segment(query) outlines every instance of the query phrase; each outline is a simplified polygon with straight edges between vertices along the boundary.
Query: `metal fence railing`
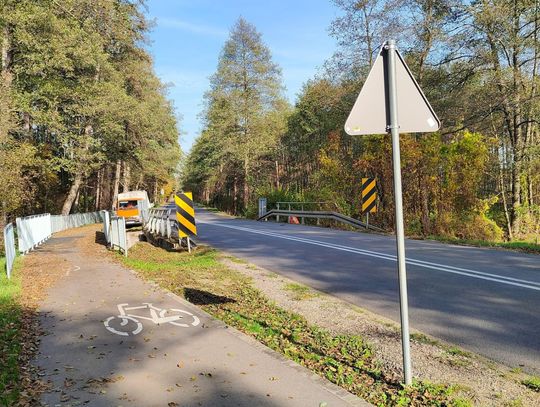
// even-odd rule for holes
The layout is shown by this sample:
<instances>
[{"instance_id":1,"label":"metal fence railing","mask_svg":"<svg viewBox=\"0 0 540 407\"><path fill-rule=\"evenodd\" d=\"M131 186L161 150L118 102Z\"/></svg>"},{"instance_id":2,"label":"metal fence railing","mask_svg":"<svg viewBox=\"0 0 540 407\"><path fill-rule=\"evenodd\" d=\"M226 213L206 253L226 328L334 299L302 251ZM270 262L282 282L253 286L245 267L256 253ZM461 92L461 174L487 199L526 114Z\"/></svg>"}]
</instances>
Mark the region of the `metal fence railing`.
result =
<instances>
[{"instance_id":1,"label":"metal fence railing","mask_svg":"<svg viewBox=\"0 0 540 407\"><path fill-rule=\"evenodd\" d=\"M276 203L276 207L278 211L283 210L290 210L313 211L338 211L338 207L336 203L331 201L304 201L306 202L298 201L295 202L291 201L280 201ZM279 222L280 220L280 215L276 216L276 221ZM304 216L301 219L302 225L304 222ZM260 215L259 217L264 216Z\"/></svg>"},{"instance_id":2,"label":"metal fence railing","mask_svg":"<svg viewBox=\"0 0 540 407\"><path fill-rule=\"evenodd\" d=\"M11 277L11 273L16 255L15 238L14 233L14 229L13 224L9 223L4 229L4 242L6 262L6 267L7 277L9 278Z\"/></svg>"},{"instance_id":3,"label":"metal fence railing","mask_svg":"<svg viewBox=\"0 0 540 407\"><path fill-rule=\"evenodd\" d=\"M147 232L159 238L166 239L171 239L173 236L173 230L175 230L175 220L172 220L171 217L172 209L150 209L143 225L143 229Z\"/></svg>"},{"instance_id":4,"label":"metal fence railing","mask_svg":"<svg viewBox=\"0 0 540 407\"><path fill-rule=\"evenodd\" d=\"M99 223L103 221L103 211L99 212L95 212L83 213L67 215L55 215L51 216L51 229L52 233L54 233L91 224Z\"/></svg>"},{"instance_id":5,"label":"metal fence railing","mask_svg":"<svg viewBox=\"0 0 540 407\"><path fill-rule=\"evenodd\" d=\"M110 213L107 211L102 211L103 227L103 232L107 246L111 243L111 230L110 217Z\"/></svg>"},{"instance_id":6,"label":"metal fence railing","mask_svg":"<svg viewBox=\"0 0 540 407\"><path fill-rule=\"evenodd\" d=\"M50 214L42 214L40 215L35 215L26 217L18 218L16 220L18 239L18 248L20 253L26 253L42 243L50 237L52 233L51 228L51 218Z\"/></svg>"},{"instance_id":7,"label":"metal fence railing","mask_svg":"<svg viewBox=\"0 0 540 407\"><path fill-rule=\"evenodd\" d=\"M126 257L128 253L127 238L125 217L112 217L110 224L110 245L112 249L117 249L121 251Z\"/></svg>"},{"instance_id":8,"label":"metal fence railing","mask_svg":"<svg viewBox=\"0 0 540 407\"><path fill-rule=\"evenodd\" d=\"M109 220L109 213L105 211L67 215L56 215L44 214L21 217L16 219L18 252L25 254L44 242L54 233L81 226L103 222L105 219ZM6 267L8 278L10 278L16 253L15 240L15 229L13 224L8 224L4 229L4 241L6 257ZM125 222L124 224L124 237L120 244L127 254L127 240L125 234Z\"/></svg>"}]
</instances>

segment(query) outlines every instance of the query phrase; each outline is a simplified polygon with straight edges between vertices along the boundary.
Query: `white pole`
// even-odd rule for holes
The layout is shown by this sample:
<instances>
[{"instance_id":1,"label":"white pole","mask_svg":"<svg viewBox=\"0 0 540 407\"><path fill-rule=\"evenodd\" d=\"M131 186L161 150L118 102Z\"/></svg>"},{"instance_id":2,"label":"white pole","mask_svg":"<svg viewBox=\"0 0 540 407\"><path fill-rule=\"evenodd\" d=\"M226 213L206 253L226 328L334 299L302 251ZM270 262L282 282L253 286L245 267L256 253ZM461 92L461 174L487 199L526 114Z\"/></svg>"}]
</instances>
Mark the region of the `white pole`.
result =
<instances>
[{"instance_id":1,"label":"white pole","mask_svg":"<svg viewBox=\"0 0 540 407\"><path fill-rule=\"evenodd\" d=\"M389 92L390 129L392 140L394 187L396 230L396 236L398 260L399 291L400 295L400 308L403 358L404 379L406 385L412 384L412 378L410 353L407 288L404 236L403 208L402 199L402 191L399 136L399 128L397 106L397 91L395 69L396 71L396 44L394 40L390 40L386 42L387 57L386 59L387 65Z\"/></svg>"}]
</instances>

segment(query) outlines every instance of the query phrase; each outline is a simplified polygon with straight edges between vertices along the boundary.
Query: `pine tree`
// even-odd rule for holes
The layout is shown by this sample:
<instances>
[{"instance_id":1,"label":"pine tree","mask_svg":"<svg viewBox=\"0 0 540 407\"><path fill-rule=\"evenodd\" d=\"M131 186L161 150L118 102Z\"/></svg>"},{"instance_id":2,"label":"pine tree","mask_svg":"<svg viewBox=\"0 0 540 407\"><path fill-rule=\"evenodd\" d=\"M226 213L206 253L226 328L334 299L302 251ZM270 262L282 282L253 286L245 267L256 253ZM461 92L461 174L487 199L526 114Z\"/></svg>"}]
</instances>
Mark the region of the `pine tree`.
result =
<instances>
[{"instance_id":1,"label":"pine tree","mask_svg":"<svg viewBox=\"0 0 540 407\"><path fill-rule=\"evenodd\" d=\"M288 106L284 100L280 69L272 60L270 50L262 41L261 35L253 26L241 17L232 29L220 55L217 71L211 78L211 88L205 95L206 109L203 115L205 120L204 137L208 146L209 139L214 146L217 164L213 171L215 183L220 182L231 185L234 210L238 210L238 202L241 198L244 208L248 205L255 180L254 175L259 159L274 147L284 126L283 115L279 112L284 112Z\"/></svg>"}]
</instances>

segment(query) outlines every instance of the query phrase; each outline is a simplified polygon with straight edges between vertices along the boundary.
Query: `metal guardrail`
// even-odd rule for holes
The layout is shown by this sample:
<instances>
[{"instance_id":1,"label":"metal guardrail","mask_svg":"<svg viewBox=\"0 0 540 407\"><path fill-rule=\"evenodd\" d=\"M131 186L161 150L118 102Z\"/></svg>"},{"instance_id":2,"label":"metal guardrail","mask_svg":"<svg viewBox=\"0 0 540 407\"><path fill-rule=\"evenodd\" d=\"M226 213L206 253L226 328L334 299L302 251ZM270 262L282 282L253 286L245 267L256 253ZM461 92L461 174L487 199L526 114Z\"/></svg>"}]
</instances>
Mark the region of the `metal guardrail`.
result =
<instances>
[{"instance_id":1,"label":"metal guardrail","mask_svg":"<svg viewBox=\"0 0 540 407\"><path fill-rule=\"evenodd\" d=\"M318 206L318 211L327 211L329 206L330 206L336 209L336 214L339 208L336 202L330 201L280 201L276 203L277 210L284 210L279 206L286 206L288 211L294 210L298 210L305 211L306 207L313 211L313 206ZM277 223L281 220L278 214L276 218ZM301 223L304 224L304 217L301 218Z\"/></svg>"},{"instance_id":2,"label":"metal guardrail","mask_svg":"<svg viewBox=\"0 0 540 407\"><path fill-rule=\"evenodd\" d=\"M303 218L325 219L329 219L341 222L359 228L381 232L384 232L384 230L360 221L337 212L329 211L313 211L291 210L279 210L273 209L257 219L260 221L265 220L274 215L278 220L280 216L291 216Z\"/></svg>"},{"instance_id":3,"label":"metal guardrail","mask_svg":"<svg viewBox=\"0 0 540 407\"><path fill-rule=\"evenodd\" d=\"M117 249L123 253L127 258L128 252L127 240L126 223L124 217L111 217L109 233L110 239L110 245L113 250Z\"/></svg>"},{"instance_id":4,"label":"metal guardrail","mask_svg":"<svg viewBox=\"0 0 540 407\"><path fill-rule=\"evenodd\" d=\"M175 249L181 247L187 248L189 251L197 246L192 237L188 238L187 237L181 238L179 236L179 229L178 222L174 217L175 209L171 208L153 208L143 215L143 231L147 239L164 247L171 246Z\"/></svg>"},{"instance_id":5,"label":"metal guardrail","mask_svg":"<svg viewBox=\"0 0 540 407\"><path fill-rule=\"evenodd\" d=\"M110 218L110 214L109 212L104 210L103 212L102 210L103 228L103 232L107 246L111 243L111 231Z\"/></svg>"},{"instance_id":6,"label":"metal guardrail","mask_svg":"<svg viewBox=\"0 0 540 407\"><path fill-rule=\"evenodd\" d=\"M20 253L27 253L51 237L53 233L90 224L98 223L102 221L102 212L87 213L67 215L53 215L47 214L34 215L26 217L16 218L18 241L18 249Z\"/></svg>"},{"instance_id":7,"label":"metal guardrail","mask_svg":"<svg viewBox=\"0 0 540 407\"><path fill-rule=\"evenodd\" d=\"M20 253L26 253L28 252L45 241L52 235L51 222L51 215L47 213L47 214L36 215L20 218L16 218L16 222L18 234L18 248Z\"/></svg>"},{"instance_id":8,"label":"metal guardrail","mask_svg":"<svg viewBox=\"0 0 540 407\"><path fill-rule=\"evenodd\" d=\"M176 224L176 220L171 219L171 215L174 209L165 209L159 208L157 209L150 209L147 215L143 217L143 230L147 233L151 234L153 237L171 241L174 237L178 238L178 228Z\"/></svg>"},{"instance_id":9,"label":"metal guardrail","mask_svg":"<svg viewBox=\"0 0 540 407\"><path fill-rule=\"evenodd\" d=\"M57 215L43 214L17 218L16 221L18 239L18 249L20 253L27 253L47 240L54 233L69 229L101 222L110 215L106 211L96 212L67 215ZM6 270L8 278L10 278L16 254L14 224L8 224L4 229L4 240L6 259ZM127 239L124 232L124 239L118 243L127 255Z\"/></svg>"},{"instance_id":10,"label":"metal guardrail","mask_svg":"<svg viewBox=\"0 0 540 407\"><path fill-rule=\"evenodd\" d=\"M289 210L291 209L291 206L299 206L303 207L307 205L317 204L318 205L326 205L330 204L332 206L336 208L338 208L337 204L335 202L331 201L280 201L276 203L278 211L280 209L280 205L284 205L288 206Z\"/></svg>"},{"instance_id":11,"label":"metal guardrail","mask_svg":"<svg viewBox=\"0 0 540 407\"><path fill-rule=\"evenodd\" d=\"M83 213L67 215L51 215L51 229L52 233L54 233L91 224L99 223L103 221L103 211L99 212L95 212Z\"/></svg>"},{"instance_id":12,"label":"metal guardrail","mask_svg":"<svg viewBox=\"0 0 540 407\"><path fill-rule=\"evenodd\" d=\"M8 279L11 278L11 273L15 259L16 255L15 238L14 233L14 229L13 224L9 223L11 224L6 225L4 229L4 242L6 261L6 270Z\"/></svg>"}]
</instances>

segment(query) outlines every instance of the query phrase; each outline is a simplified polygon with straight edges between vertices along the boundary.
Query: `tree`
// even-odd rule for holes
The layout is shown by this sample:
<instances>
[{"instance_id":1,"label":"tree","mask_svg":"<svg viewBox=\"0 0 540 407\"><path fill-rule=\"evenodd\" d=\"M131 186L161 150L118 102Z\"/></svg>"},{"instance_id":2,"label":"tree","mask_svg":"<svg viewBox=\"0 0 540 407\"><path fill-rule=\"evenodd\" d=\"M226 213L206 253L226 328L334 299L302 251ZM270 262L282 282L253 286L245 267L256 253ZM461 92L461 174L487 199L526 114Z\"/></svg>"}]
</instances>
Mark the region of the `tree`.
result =
<instances>
[{"instance_id":1,"label":"tree","mask_svg":"<svg viewBox=\"0 0 540 407\"><path fill-rule=\"evenodd\" d=\"M151 59L145 47L149 26L144 15L144 2L139 0L5 0L0 13L2 80L0 84L0 150L8 154L0 159L1 175L14 180L20 179L24 192L5 181L6 195L2 194L0 211L4 218L43 211L68 213L72 211L110 208L123 180L123 188L147 188L155 196L159 186L167 183L172 179L180 157L177 123L173 107L167 99L166 89L153 72Z\"/></svg>"},{"instance_id":2,"label":"tree","mask_svg":"<svg viewBox=\"0 0 540 407\"><path fill-rule=\"evenodd\" d=\"M250 200L252 188L258 180L255 175L259 160L275 147L285 124L284 117L287 110L287 104L284 99L280 68L272 61L270 50L262 42L261 35L252 24L240 18L232 29L220 55L216 73L211 77L210 90L205 94L206 108L203 114L205 127L200 145L213 145L217 147L212 149L217 156L212 160L216 166L208 176L207 185L212 177L215 184L219 182L232 188L232 194L225 193L224 187L219 188L222 195L232 195L234 211L238 210L240 199L245 210Z\"/></svg>"}]
</instances>

